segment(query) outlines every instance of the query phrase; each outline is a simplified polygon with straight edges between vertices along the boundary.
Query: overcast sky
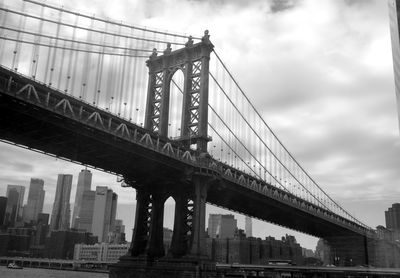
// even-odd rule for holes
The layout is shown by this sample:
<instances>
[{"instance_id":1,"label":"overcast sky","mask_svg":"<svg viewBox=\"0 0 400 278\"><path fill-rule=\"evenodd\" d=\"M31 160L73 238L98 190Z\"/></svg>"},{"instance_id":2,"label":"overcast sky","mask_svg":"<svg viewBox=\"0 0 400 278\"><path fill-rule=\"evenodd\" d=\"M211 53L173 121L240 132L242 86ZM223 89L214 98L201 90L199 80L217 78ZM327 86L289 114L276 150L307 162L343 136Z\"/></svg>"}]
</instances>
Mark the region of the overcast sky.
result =
<instances>
[{"instance_id":1,"label":"overcast sky","mask_svg":"<svg viewBox=\"0 0 400 278\"><path fill-rule=\"evenodd\" d=\"M323 189L359 219L373 228L384 223L384 212L392 203L400 201L400 145L395 96L387 2L382 0L287 0L254 1L226 0L207 1L163 0L124 0L114 1L55 0L47 2L101 17L108 17L134 24L170 30L200 36L205 29L209 29L215 49L233 73L241 86L287 148ZM0 143L0 195L5 195L7 184L19 184L28 186L30 177L44 178L45 182L46 202L50 204L54 201L55 184L58 173L72 173L74 177L71 203L74 199L77 175L82 167L43 155ZM134 199L132 190L120 188L115 177L94 171L93 185L110 185L119 195L119 203L132 204ZM254 229L255 235L263 237L271 234L276 236L289 231L256 221ZM124 220L128 230L132 228L132 221L125 210L117 212ZM292 232L308 247L313 247L315 241ZM239 225L244 228L244 217L239 218Z\"/></svg>"}]
</instances>

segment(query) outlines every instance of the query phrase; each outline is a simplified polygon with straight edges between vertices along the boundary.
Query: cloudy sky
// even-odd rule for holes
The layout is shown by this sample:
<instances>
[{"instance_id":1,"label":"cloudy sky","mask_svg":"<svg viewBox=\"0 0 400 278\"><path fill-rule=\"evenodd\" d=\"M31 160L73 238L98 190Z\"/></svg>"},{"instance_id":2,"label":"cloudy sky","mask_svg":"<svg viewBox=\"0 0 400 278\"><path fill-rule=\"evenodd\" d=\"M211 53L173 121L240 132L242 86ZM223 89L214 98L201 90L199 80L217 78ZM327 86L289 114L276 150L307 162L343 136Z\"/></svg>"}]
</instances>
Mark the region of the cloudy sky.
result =
<instances>
[{"instance_id":1,"label":"cloudy sky","mask_svg":"<svg viewBox=\"0 0 400 278\"><path fill-rule=\"evenodd\" d=\"M400 142L394 90L394 83L387 1L378 0L257 0L251 1L229 0L128 0L111 1L53 0L47 2L101 17L107 17L138 25L164 29L200 36L206 28L210 31L211 39L218 53L234 74L240 85L281 140L301 164L322 187L351 213L371 227L384 224L384 212L392 203L400 201ZM54 199L55 184L58 173L74 173L74 187L81 166L5 144L0 144L0 195L5 195L7 184L19 184L28 186L30 177L36 177L45 179L46 201L50 205ZM119 202L129 205L134 204L134 191L127 189L122 189L116 181L116 177L94 171L93 185L109 185L119 194ZM255 236L263 237L269 235L279 236L289 232L296 235L305 246L314 247L315 239L256 221L254 225ZM124 220L128 230L132 228L133 221L126 210L119 209L118 213ZM239 216L239 226L244 227L244 217ZM221 211L209 206L208 211ZM76 192L73 186L71 203Z\"/></svg>"}]
</instances>

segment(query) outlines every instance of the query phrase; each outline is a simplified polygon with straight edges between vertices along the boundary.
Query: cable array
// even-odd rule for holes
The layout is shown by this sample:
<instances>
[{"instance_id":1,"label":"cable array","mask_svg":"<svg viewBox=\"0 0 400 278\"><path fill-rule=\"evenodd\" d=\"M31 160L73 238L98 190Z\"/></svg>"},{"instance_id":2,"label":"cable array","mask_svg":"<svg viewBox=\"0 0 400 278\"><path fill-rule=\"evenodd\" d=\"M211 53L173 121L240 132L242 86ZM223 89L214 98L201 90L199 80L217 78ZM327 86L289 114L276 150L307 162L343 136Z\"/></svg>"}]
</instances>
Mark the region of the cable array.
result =
<instances>
[{"instance_id":1,"label":"cable array","mask_svg":"<svg viewBox=\"0 0 400 278\"><path fill-rule=\"evenodd\" d=\"M266 122L247 96L215 50L210 61L210 88L209 119L210 133L213 139L209 148L211 155L224 163L241 170L265 182L292 194L320 207L357 223L362 226L366 226L350 214L328 195L302 167L282 143Z\"/></svg>"},{"instance_id":2,"label":"cable array","mask_svg":"<svg viewBox=\"0 0 400 278\"><path fill-rule=\"evenodd\" d=\"M145 61L155 48L163 50L168 43L180 47L188 40L186 35L130 25L124 23L82 14L33 0L14 1L11 7L0 2L0 63L17 71L43 82L48 85L135 123L143 126L147 93L147 70ZM209 153L217 160L249 174L269 184L343 217L365 226L351 215L329 196L308 174L285 147L261 116L215 50L210 60L209 87L209 132L213 140L208 146ZM180 135L182 98L183 74L174 74L171 84L169 128L168 136L172 138Z\"/></svg>"},{"instance_id":3,"label":"cable array","mask_svg":"<svg viewBox=\"0 0 400 278\"><path fill-rule=\"evenodd\" d=\"M147 76L147 70L145 62L154 49L164 50L168 43L177 47L182 46L188 39L188 35L135 26L107 19L87 15L33 0L13 1L0 1L0 63L17 71L43 82L52 87L79 98L91 104L109 111L139 125L143 125L146 100Z\"/></svg>"}]
</instances>

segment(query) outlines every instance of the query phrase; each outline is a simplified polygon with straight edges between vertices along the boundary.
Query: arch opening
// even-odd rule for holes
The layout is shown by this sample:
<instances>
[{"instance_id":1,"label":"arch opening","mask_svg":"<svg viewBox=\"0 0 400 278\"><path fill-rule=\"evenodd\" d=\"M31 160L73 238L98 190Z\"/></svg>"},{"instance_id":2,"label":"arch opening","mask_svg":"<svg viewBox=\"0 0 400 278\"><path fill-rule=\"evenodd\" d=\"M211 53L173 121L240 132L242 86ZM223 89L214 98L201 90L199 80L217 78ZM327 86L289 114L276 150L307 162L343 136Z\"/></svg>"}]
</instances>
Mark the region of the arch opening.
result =
<instances>
[{"instance_id":1,"label":"arch opening","mask_svg":"<svg viewBox=\"0 0 400 278\"><path fill-rule=\"evenodd\" d=\"M171 245L174 226L175 214L175 200L172 198L174 197L170 197L165 201L164 206L163 231L163 235L164 247L166 254L168 253Z\"/></svg>"},{"instance_id":2,"label":"arch opening","mask_svg":"<svg viewBox=\"0 0 400 278\"><path fill-rule=\"evenodd\" d=\"M168 138L174 138L181 136L182 110L183 102L184 80L184 75L182 69L177 69L173 74L170 81L170 93L169 104L168 127Z\"/></svg>"}]
</instances>

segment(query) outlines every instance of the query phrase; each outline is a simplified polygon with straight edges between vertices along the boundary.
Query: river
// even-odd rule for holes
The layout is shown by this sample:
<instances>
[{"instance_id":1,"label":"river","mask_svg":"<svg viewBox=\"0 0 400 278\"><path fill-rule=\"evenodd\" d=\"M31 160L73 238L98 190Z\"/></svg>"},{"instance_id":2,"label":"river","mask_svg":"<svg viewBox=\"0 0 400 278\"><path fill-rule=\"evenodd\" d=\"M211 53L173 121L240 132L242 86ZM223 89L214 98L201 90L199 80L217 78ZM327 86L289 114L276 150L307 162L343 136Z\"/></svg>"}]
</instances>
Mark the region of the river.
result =
<instances>
[{"instance_id":1,"label":"river","mask_svg":"<svg viewBox=\"0 0 400 278\"><path fill-rule=\"evenodd\" d=\"M77 271L54 270L50 269L31 268L17 269L9 269L5 266L0 266L0 277L3 278L63 278L67 277L80 278L108 278L108 273L81 272Z\"/></svg>"}]
</instances>

